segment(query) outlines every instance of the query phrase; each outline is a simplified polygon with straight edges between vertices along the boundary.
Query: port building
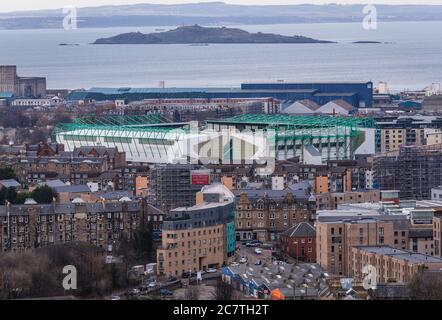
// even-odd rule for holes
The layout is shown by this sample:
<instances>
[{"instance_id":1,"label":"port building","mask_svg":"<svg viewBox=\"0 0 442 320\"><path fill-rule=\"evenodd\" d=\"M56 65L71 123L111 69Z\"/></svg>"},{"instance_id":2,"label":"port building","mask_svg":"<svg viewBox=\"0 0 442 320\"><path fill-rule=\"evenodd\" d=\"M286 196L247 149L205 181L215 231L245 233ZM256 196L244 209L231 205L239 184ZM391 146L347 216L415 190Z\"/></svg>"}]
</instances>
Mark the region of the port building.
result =
<instances>
[{"instance_id":1,"label":"port building","mask_svg":"<svg viewBox=\"0 0 442 320\"><path fill-rule=\"evenodd\" d=\"M92 100L97 101L115 100L138 101L149 99L221 99L258 98L273 98L282 101L295 102L301 100L309 100L321 106L333 101L340 100L344 101L355 108L373 107L373 82L301 83L293 83L277 82L275 83L243 83L240 87L230 88L132 88L128 87L118 88L92 88L88 90L74 91L66 97L66 101L88 101Z\"/></svg>"}]
</instances>

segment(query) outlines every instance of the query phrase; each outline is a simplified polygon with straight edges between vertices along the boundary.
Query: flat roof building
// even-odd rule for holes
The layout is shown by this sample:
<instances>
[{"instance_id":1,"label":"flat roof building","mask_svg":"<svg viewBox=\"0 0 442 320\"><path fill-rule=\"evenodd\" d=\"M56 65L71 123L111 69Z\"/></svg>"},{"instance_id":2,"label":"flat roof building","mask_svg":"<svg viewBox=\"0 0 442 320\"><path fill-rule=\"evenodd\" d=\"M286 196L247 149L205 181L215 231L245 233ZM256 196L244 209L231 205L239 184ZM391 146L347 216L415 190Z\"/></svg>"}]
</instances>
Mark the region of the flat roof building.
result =
<instances>
[{"instance_id":1,"label":"flat roof building","mask_svg":"<svg viewBox=\"0 0 442 320\"><path fill-rule=\"evenodd\" d=\"M371 265L376 269L376 282L381 283L394 282L407 283L412 279L414 275L425 270L428 271L440 271L442 267L442 259L438 257L402 250L388 246L356 246L352 248L350 266L350 276L361 281L365 276L363 272L364 266Z\"/></svg>"},{"instance_id":2,"label":"flat roof building","mask_svg":"<svg viewBox=\"0 0 442 320\"><path fill-rule=\"evenodd\" d=\"M119 100L138 101L146 99L183 99L190 98L194 99L199 98L213 99L222 98L274 98L280 100L290 100L294 102L300 100L309 99L320 105L323 105L334 100L343 100L356 108L372 107L373 103L373 86L372 82L312 83L244 83L238 88L92 88L86 91L76 91L71 94L65 99L69 101L90 100L102 101L105 100Z\"/></svg>"}]
</instances>

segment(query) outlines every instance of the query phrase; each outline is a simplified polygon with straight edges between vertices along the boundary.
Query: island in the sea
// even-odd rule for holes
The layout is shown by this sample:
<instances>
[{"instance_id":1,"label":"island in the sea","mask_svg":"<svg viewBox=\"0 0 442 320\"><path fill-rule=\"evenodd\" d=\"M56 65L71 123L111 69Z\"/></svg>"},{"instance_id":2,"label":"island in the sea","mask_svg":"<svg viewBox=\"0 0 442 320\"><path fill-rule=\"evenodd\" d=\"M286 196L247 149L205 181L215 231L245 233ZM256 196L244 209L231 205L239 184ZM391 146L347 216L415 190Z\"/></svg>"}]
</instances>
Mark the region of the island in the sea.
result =
<instances>
[{"instance_id":1,"label":"island in the sea","mask_svg":"<svg viewBox=\"0 0 442 320\"><path fill-rule=\"evenodd\" d=\"M163 32L145 34L140 32L127 33L108 38L97 39L93 44L203 44L269 44L276 43L287 44L292 43L296 44L311 43L333 43L335 42L319 40L302 36L285 36L276 34L264 33L251 33L237 28L217 27L204 27L197 25L191 26L184 26L171 30Z\"/></svg>"}]
</instances>

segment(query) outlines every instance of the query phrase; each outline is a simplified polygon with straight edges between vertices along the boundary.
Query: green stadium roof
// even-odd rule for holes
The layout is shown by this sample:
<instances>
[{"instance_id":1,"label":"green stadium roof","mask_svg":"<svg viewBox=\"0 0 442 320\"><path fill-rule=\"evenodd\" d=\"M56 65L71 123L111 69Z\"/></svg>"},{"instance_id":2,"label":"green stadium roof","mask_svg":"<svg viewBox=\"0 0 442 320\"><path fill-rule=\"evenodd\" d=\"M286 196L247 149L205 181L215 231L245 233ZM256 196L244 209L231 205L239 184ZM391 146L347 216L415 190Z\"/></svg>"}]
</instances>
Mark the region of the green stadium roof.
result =
<instances>
[{"instance_id":1,"label":"green stadium roof","mask_svg":"<svg viewBox=\"0 0 442 320\"><path fill-rule=\"evenodd\" d=\"M276 114L244 114L224 119L210 120L206 123L232 124L239 124L264 125L272 127L283 127L304 129L311 128L343 127L356 127L375 128L375 121L371 118L342 117L324 116L296 116Z\"/></svg>"},{"instance_id":2,"label":"green stadium roof","mask_svg":"<svg viewBox=\"0 0 442 320\"><path fill-rule=\"evenodd\" d=\"M126 116L90 116L77 119L73 123L81 125L100 126L131 126L154 125L160 125L170 123L170 121L160 115L156 114L152 114L150 115Z\"/></svg>"}]
</instances>

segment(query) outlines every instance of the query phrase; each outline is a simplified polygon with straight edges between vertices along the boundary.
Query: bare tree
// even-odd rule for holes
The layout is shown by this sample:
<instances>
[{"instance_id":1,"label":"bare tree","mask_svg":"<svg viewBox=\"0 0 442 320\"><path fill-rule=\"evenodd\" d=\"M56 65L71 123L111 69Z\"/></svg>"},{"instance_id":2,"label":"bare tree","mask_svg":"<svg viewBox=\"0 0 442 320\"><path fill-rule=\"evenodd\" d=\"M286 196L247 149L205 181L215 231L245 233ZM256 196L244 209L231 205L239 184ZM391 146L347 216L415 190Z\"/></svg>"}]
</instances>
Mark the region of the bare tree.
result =
<instances>
[{"instance_id":1,"label":"bare tree","mask_svg":"<svg viewBox=\"0 0 442 320\"><path fill-rule=\"evenodd\" d=\"M409 283L410 294L412 299L419 300L442 300L442 279L441 272L427 272L423 271L416 274Z\"/></svg>"},{"instance_id":2,"label":"bare tree","mask_svg":"<svg viewBox=\"0 0 442 320\"><path fill-rule=\"evenodd\" d=\"M198 300L200 292L199 291L199 287L196 285L192 285L188 284L190 285L186 288L185 295L185 299L188 300Z\"/></svg>"},{"instance_id":3,"label":"bare tree","mask_svg":"<svg viewBox=\"0 0 442 320\"><path fill-rule=\"evenodd\" d=\"M234 290L232 286L225 282L220 278L217 282L215 290L213 294L214 298L217 300L233 300L234 298Z\"/></svg>"}]
</instances>

